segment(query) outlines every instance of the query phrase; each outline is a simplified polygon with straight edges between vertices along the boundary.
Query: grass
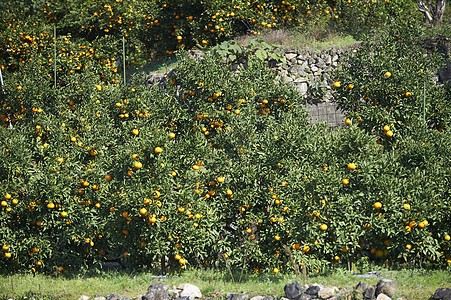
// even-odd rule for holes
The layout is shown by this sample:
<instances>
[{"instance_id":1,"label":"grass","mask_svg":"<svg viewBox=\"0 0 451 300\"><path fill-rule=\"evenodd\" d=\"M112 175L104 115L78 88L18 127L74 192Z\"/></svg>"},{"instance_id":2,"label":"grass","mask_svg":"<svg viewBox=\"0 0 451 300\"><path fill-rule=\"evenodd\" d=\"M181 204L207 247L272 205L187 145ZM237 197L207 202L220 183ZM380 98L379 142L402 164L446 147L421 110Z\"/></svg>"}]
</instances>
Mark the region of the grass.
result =
<instances>
[{"instance_id":1,"label":"grass","mask_svg":"<svg viewBox=\"0 0 451 300\"><path fill-rule=\"evenodd\" d=\"M125 272L106 272L94 276L82 275L74 275L70 277L61 277L26 274L0 277L0 300L9 298L22 299L34 297L38 299L78 299L80 295L86 295L90 297L106 296L114 292L122 297L134 298L146 292L149 285L153 282L159 281L150 273L141 273L129 274ZM198 270L189 270L177 276L168 277L160 281L172 287L182 283L190 283L200 287L204 297L210 297L222 300L228 292L239 293L246 293L251 297L257 295L270 295L279 298L283 296L284 286L288 283L298 280L302 283L302 277L297 278L293 275L265 275L261 274L244 275L241 283L237 283L238 273L234 276L236 280L232 280L228 272L220 272L213 270L202 271ZM389 271L381 271L381 277L394 280L398 285L398 290L394 298L401 297L408 299L427 299L432 296L436 289L442 287L449 287L451 283L451 272L444 270L429 271L425 270L411 270ZM315 275L307 278L306 284L318 283L327 286L336 286L340 288L351 286L355 287L360 280L374 286L381 278L375 278L366 279L356 277L346 271L337 270L328 274Z\"/></svg>"}]
</instances>

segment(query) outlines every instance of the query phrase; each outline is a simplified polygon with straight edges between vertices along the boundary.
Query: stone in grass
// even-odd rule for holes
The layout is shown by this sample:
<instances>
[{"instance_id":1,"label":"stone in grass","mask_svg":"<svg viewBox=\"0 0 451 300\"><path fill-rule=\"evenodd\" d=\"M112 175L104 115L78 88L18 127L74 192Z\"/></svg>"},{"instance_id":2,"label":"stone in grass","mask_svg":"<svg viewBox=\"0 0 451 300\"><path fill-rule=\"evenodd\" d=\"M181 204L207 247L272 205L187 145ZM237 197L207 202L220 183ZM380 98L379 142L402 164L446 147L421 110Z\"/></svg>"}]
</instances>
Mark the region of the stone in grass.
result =
<instances>
[{"instance_id":1,"label":"stone in grass","mask_svg":"<svg viewBox=\"0 0 451 300\"><path fill-rule=\"evenodd\" d=\"M169 285L158 282L153 282L155 283L151 283L151 284L148 288L148 292L152 291L167 290L168 290L169 286Z\"/></svg>"},{"instance_id":2,"label":"stone in grass","mask_svg":"<svg viewBox=\"0 0 451 300\"><path fill-rule=\"evenodd\" d=\"M168 300L169 298L169 294L167 290L169 287L169 285L164 284L156 282L151 284L148 288L148 292L141 297L142 300Z\"/></svg>"},{"instance_id":3,"label":"stone in grass","mask_svg":"<svg viewBox=\"0 0 451 300\"><path fill-rule=\"evenodd\" d=\"M112 293L106 297L106 300L120 300L120 298L117 294L113 293Z\"/></svg>"},{"instance_id":4,"label":"stone in grass","mask_svg":"<svg viewBox=\"0 0 451 300\"><path fill-rule=\"evenodd\" d=\"M318 293L318 298L323 299L327 299L332 297L340 290L336 287L329 287L321 289Z\"/></svg>"},{"instance_id":5,"label":"stone in grass","mask_svg":"<svg viewBox=\"0 0 451 300\"><path fill-rule=\"evenodd\" d=\"M181 285L180 284L177 288L182 290L180 294L181 297L185 297L186 296L196 298L202 298L202 294L200 290L197 286L190 284L183 284L183 286Z\"/></svg>"},{"instance_id":6,"label":"stone in grass","mask_svg":"<svg viewBox=\"0 0 451 300\"><path fill-rule=\"evenodd\" d=\"M247 300L249 297L249 295L245 294L228 293L226 296L225 300Z\"/></svg>"},{"instance_id":7,"label":"stone in grass","mask_svg":"<svg viewBox=\"0 0 451 300\"><path fill-rule=\"evenodd\" d=\"M263 296L257 295L259 296L255 296L250 299L251 300L263 300L264 298L264 296Z\"/></svg>"},{"instance_id":8,"label":"stone in grass","mask_svg":"<svg viewBox=\"0 0 451 300\"><path fill-rule=\"evenodd\" d=\"M95 297L94 300L106 300L106 298L104 297Z\"/></svg>"},{"instance_id":9,"label":"stone in grass","mask_svg":"<svg viewBox=\"0 0 451 300\"><path fill-rule=\"evenodd\" d=\"M306 290L304 288L303 289L299 281L294 281L296 282L289 283L285 285L284 290L286 298L290 299L294 299L295 298Z\"/></svg>"},{"instance_id":10,"label":"stone in grass","mask_svg":"<svg viewBox=\"0 0 451 300\"><path fill-rule=\"evenodd\" d=\"M90 297L85 295L81 295L78 300L90 300Z\"/></svg>"},{"instance_id":11,"label":"stone in grass","mask_svg":"<svg viewBox=\"0 0 451 300\"><path fill-rule=\"evenodd\" d=\"M375 296L377 296L382 293L390 297L393 297L398 287L395 281L387 279L382 279L376 284Z\"/></svg>"},{"instance_id":12,"label":"stone in grass","mask_svg":"<svg viewBox=\"0 0 451 300\"><path fill-rule=\"evenodd\" d=\"M368 288L368 284L364 282L360 281L355 288L358 291L362 293L364 293L367 288Z\"/></svg>"},{"instance_id":13,"label":"stone in grass","mask_svg":"<svg viewBox=\"0 0 451 300\"><path fill-rule=\"evenodd\" d=\"M312 296L316 296L321 289L321 287L317 285L313 285L309 287L305 292L305 294L312 295Z\"/></svg>"},{"instance_id":14,"label":"stone in grass","mask_svg":"<svg viewBox=\"0 0 451 300\"><path fill-rule=\"evenodd\" d=\"M183 296L179 297L174 299L175 300L194 300L195 298L191 296Z\"/></svg>"},{"instance_id":15,"label":"stone in grass","mask_svg":"<svg viewBox=\"0 0 451 300\"><path fill-rule=\"evenodd\" d=\"M305 293L303 293L299 295L294 299L297 300L306 300L315 299L317 298L313 296Z\"/></svg>"},{"instance_id":16,"label":"stone in grass","mask_svg":"<svg viewBox=\"0 0 451 300\"><path fill-rule=\"evenodd\" d=\"M382 293L378 295L376 299L377 300L390 300L392 299L388 296Z\"/></svg>"},{"instance_id":17,"label":"stone in grass","mask_svg":"<svg viewBox=\"0 0 451 300\"><path fill-rule=\"evenodd\" d=\"M440 288L438 289L437 289L432 297L432 299L448 300L451 299L451 288Z\"/></svg>"},{"instance_id":18,"label":"stone in grass","mask_svg":"<svg viewBox=\"0 0 451 300\"><path fill-rule=\"evenodd\" d=\"M364 295L363 293L365 299L368 300L375 300L376 298L375 294L376 288L375 286L368 286L368 288L364 291Z\"/></svg>"}]
</instances>

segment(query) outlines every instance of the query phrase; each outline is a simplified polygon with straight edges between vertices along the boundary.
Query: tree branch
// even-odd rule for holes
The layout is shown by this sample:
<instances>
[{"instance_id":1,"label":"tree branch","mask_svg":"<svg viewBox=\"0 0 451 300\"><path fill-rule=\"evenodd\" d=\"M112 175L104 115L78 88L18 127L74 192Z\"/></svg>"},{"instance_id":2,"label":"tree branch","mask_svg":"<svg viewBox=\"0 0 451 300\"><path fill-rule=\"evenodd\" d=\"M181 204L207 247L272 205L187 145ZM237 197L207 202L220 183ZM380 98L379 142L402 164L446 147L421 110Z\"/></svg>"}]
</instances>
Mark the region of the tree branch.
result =
<instances>
[{"instance_id":1,"label":"tree branch","mask_svg":"<svg viewBox=\"0 0 451 300\"><path fill-rule=\"evenodd\" d=\"M422 0L416 0L416 3L417 1L419 7L418 10L424 13L429 21L430 22L434 21L433 20L431 13L429 9Z\"/></svg>"}]
</instances>

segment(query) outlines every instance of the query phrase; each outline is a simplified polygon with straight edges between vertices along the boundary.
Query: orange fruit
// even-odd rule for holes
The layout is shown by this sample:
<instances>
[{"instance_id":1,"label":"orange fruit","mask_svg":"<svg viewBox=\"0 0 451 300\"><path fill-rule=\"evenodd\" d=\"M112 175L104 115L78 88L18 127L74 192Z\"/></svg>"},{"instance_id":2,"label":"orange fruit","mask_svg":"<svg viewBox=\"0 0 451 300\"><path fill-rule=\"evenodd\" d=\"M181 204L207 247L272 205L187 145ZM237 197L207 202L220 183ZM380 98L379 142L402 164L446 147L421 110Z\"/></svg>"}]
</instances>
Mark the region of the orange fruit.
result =
<instances>
[{"instance_id":1,"label":"orange fruit","mask_svg":"<svg viewBox=\"0 0 451 300\"><path fill-rule=\"evenodd\" d=\"M182 258L180 260L179 258L179 263L183 265L184 264L186 263L186 260Z\"/></svg>"},{"instance_id":2,"label":"orange fruit","mask_svg":"<svg viewBox=\"0 0 451 300\"><path fill-rule=\"evenodd\" d=\"M333 85L335 88L339 88L341 86L341 82L339 81L335 81Z\"/></svg>"},{"instance_id":3,"label":"orange fruit","mask_svg":"<svg viewBox=\"0 0 451 300\"><path fill-rule=\"evenodd\" d=\"M348 185L349 184L349 180L350 179L347 178L343 179L342 183L345 185Z\"/></svg>"},{"instance_id":4,"label":"orange fruit","mask_svg":"<svg viewBox=\"0 0 451 300\"><path fill-rule=\"evenodd\" d=\"M177 260L180 260L182 257L178 254L177 254L173 257Z\"/></svg>"},{"instance_id":5,"label":"orange fruit","mask_svg":"<svg viewBox=\"0 0 451 300\"><path fill-rule=\"evenodd\" d=\"M392 137L394 133L392 132L394 131L389 130L385 132L386 136L391 137Z\"/></svg>"},{"instance_id":6,"label":"orange fruit","mask_svg":"<svg viewBox=\"0 0 451 300\"><path fill-rule=\"evenodd\" d=\"M327 224L322 224L320 227L320 229L324 231L327 230L328 227Z\"/></svg>"},{"instance_id":7,"label":"orange fruit","mask_svg":"<svg viewBox=\"0 0 451 300\"><path fill-rule=\"evenodd\" d=\"M64 219L64 217L67 217L68 213L64 211L62 213L61 211L61 215Z\"/></svg>"},{"instance_id":8,"label":"orange fruit","mask_svg":"<svg viewBox=\"0 0 451 300\"><path fill-rule=\"evenodd\" d=\"M347 125L350 125L352 122L350 118L348 118L345 120L345 124Z\"/></svg>"},{"instance_id":9,"label":"orange fruit","mask_svg":"<svg viewBox=\"0 0 451 300\"><path fill-rule=\"evenodd\" d=\"M302 250L306 253L308 253L310 251L310 247L306 245L307 246L304 246Z\"/></svg>"},{"instance_id":10,"label":"orange fruit","mask_svg":"<svg viewBox=\"0 0 451 300\"><path fill-rule=\"evenodd\" d=\"M403 206L405 210L410 210L411 207L410 204L406 203L407 204L403 204L405 205Z\"/></svg>"},{"instance_id":11,"label":"orange fruit","mask_svg":"<svg viewBox=\"0 0 451 300\"><path fill-rule=\"evenodd\" d=\"M223 183L225 179L223 178L225 177L218 177L217 180L219 183Z\"/></svg>"},{"instance_id":12,"label":"orange fruit","mask_svg":"<svg viewBox=\"0 0 451 300\"><path fill-rule=\"evenodd\" d=\"M100 85L96 85L96 89L99 91L103 90L102 89L102 86Z\"/></svg>"},{"instance_id":13,"label":"orange fruit","mask_svg":"<svg viewBox=\"0 0 451 300\"><path fill-rule=\"evenodd\" d=\"M7 258L10 258L11 257L11 253L7 252L5 254L4 252L4 256Z\"/></svg>"},{"instance_id":14,"label":"orange fruit","mask_svg":"<svg viewBox=\"0 0 451 300\"><path fill-rule=\"evenodd\" d=\"M48 209L51 209L55 208L55 204L53 203L48 203L47 206Z\"/></svg>"},{"instance_id":15,"label":"orange fruit","mask_svg":"<svg viewBox=\"0 0 451 300\"><path fill-rule=\"evenodd\" d=\"M145 216L147 213L147 209L143 208L141 208L139 212L141 215Z\"/></svg>"},{"instance_id":16,"label":"orange fruit","mask_svg":"<svg viewBox=\"0 0 451 300\"><path fill-rule=\"evenodd\" d=\"M199 170L199 166L197 165L195 165L191 168L194 170Z\"/></svg>"},{"instance_id":17,"label":"orange fruit","mask_svg":"<svg viewBox=\"0 0 451 300\"><path fill-rule=\"evenodd\" d=\"M339 261L340 259L340 257L339 256L335 256L334 259L335 261Z\"/></svg>"},{"instance_id":18,"label":"orange fruit","mask_svg":"<svg viewBox=\"0 0 451 300\"><path fill-rule=\"evenodd\" d=\"M159 154L163 152L163 149L160 147L156 147L154 151L156 154Z\"/></svg>"},{"instance_id":19,"label":"orange fruit","mask_svg":"<svg viewBox=\"0 0 451 300\"><path fill-rule=\"evenodd\" d=\"M252 232L251 228L247 228L246 231L247 233L251 233Z\"/></svg>"},{"instance_id":20,"label":"orange fruit","mask_svg":"<svg viewBox=\"0 0 451 300\"><path fill-rule=\"evenodd\" d=\"M139 134L139 130L137 129L133 129L132 132L133 135L137 136Z\"/></svg>"},{"instance_id":21,"label":"orange fruit","mask_svg":"<svg viewBox=\"0 0 451 300\"><path fill-rule=\"evenodd\" d=\"M185 209L182 207L178 207L178 211L180 212L184 212Z\"/></svg>"},{"instance_id":22,"label":"orange fruit","mask_svg":"<svg viewBox=\"0 0 451 300\"><path fill-rule=\"evenodd\" d=\"M389 72L387 72L383 75L388 78L391 77L392 74Z\"/></svg>"},{"instance_id":23,"label":"orange fruit","mask_svg":"<svg viewBox=\"0 0 451 300\"><path fill-rule=\"evenodd\" d=\"M171 133L173 132L169 133L169 137L171 138L175 138L175 133Z\"/></svg>"},{"instance_id":24,"label":"orange fruit","mask_svg":"<svg viewBox=\"0 0 451 300\"><path fill-rule=\"evenodd\" d=\"M355 170L356 168L356 167L355 163L349 163L347 166L348 169L351 170Z\"/></svg>"},{"instance_id":25,"label":"orange fruit","mask_svg":"<svg viewBox=\"0 0 451 300\"><path fill-rule=\"evenodd\" d=\"M2 246L2 249L6 251L9 249L9 246L5 244L5 245Z\"/></svg>"},{"instance_id":26,"label":"orange fruit","mask_svg":"<svg viewBox=\"0 0 451 300\"><path fill-rule=\"evenodd\" d=\"M138 161L137 160L134 164L134 167L138 169L142 168L142 163Z\"/></svg>"},{"instance_id":27,"label":"orange fruit","mask_svg":"<svg viewBox=\"0 0 451 300\"><path fill-rule=\"evenodd\" d=\"M273 238L277 241L280 241L281 237L280 239L280 236L277 235Z\"/></svg>"},{"instance_id":28,"label":"orange fruit","mask_svg":"<svg viewBox=\"0 0 451 300\"><path fill-rule=\"evenodd\" d=\"M450 241L451 240L451 236L449 235L445 235L444 238L446 241Z\"/></svg>"},{"instance_id":29,"label":"orange fruit","mask_svg":"<svg viewBox=\"0 0 451 300\"><path fill-rule=\"evenodd\" d=\"M12 195L11 197L11 194L7 193L5 196L6 201L7 200L11 199Z\"/></svg>"},{"instance_id":30,"label":"orange fruit","mask_svg":"<svg viewBox=\"0 0 451 300\"><path fill-rule=\"evenodd\" d=\"M379 202L375 202L373 206L374 206L375 209L381 209L382 208L382 204Z\"/></svg>"},{"instance_id":31,"label":"orange fruit","mask_svg":"<svg viewBox=\"0 0 451 300\"><path fill-rule=\"evenodd\" d=\"M279 269L278 268L274 268L273 271L275 273L279 273Z\"/></svg>"},{"instance_id":32,"label":"orange fruit","mask_svg":"<svg viewBox=\"0 0 451 300\"><path fill-rule=\"evenodd\" d=\"M106 175L105 178L107 181L111 181L112 180L112 176L110 175Z\"/></svg>"},{"instance_id":33,"label":"orange fruit","mask_svg":"<svg viewBox=\"0 0 451 300\"><path fill-rule=\"evenodd\" d=\"M406 247L408 250L411 250L412 246L411 244L407 244Z\"/></svg>"},{"instance_id":34,"label":"orange fruit","mask_svg":"<svg viewBox=\"0 0 451 300\"><path fill-rule=\"evenodd\" d=\"M384 131L386 132L390 130L390 126L389 125L385 125L383 128Z\"/></svg>"},{"instance_id":35,"label":"orange fruit","mask_svg":"<svg viewBox=\"0 0 451 300\"><path fill-rule=\"evenodd\" d=\"M42 264L42 262L41 261L37 261L36 264L37 266L41 266Z\"/></svg>"},{"instance_id":36,"label":"orange fruit","mask_svg":"<svg viewBox=\"0 0 451 300\"><path fill-rule=\"evenodd\" d=\"M1 203L1 207L2 206L6 207L7 206L7 202L5 201L1 201L0 205Z\"/></svg>"}]
</instances>

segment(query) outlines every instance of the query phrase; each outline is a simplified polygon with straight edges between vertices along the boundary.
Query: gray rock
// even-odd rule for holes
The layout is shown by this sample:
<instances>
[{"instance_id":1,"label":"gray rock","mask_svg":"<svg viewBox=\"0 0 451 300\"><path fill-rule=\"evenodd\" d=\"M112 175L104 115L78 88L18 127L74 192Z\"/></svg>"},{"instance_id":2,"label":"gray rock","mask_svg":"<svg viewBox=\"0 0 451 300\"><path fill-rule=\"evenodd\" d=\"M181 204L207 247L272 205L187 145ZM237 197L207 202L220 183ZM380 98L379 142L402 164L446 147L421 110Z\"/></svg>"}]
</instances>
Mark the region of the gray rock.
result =
<instances>
[{"instance_id":1,"label":"gray rock","mask_svg":"<svg viewBox=\"0 0 451 300\"><path fill-rule=\"evenodd\" d=\"M328 65L331 64L332 60L332 57L329 55L327 55L325 59L325 63Z\"/></svg>"},{"instance_id":2,"label":"gray rock","mask_svg":"<svg viewBox=\"0 0 451 300\"><path fill-rule=\"evenodd\" d=\"M265 300L274 300L274 297L270 296L266 296L262 299Z\"/></svg>"},{"instance_id":3,"label":"gray rock","mask_svg":"<svg viewBox=\"0 0 451 300\"><path fill-rule=\"evenodd\" d=\"M305 75L304 68L304 67L299 65L295 65L291 67L288 69L288 73L289 72L292 74L301 76Z\"/></svg>"},{"instance_id":4,"label":"gray rock","mask_svg":"<svg viewBox=\"0 0 451 300\"><path fill-rule=\"evenodd\" d=\"M305 292L305 294L312 295L312 296L316 296L321 289L320 287L316 285L313 285L309 287Z\"/></svg>"},{"instance_id":5,"label":"gray rock","mask_svg":"<svg viewBox=\"0 0 451 300\"><path fill-rule=\"evenodd\" d=\"M195 298L191 296L183 296L179 297L174 299L175 300L194 300Z\"/></svg>"},{"instance_id":6,"label":"gray rock","mask_svg":"<svg viewBox=\"0 0 451 300\"><path fill-rule=\"evenodd\" d=\"M337 287L329 287L321 289L318 293L318 298L323 299L328 299L332 297L339 291Z\"/></svg>"},{"instance_id":7,"label":"gray rock","mask_svg":"<svg viewBox=\"0 0 451 300\"><path fill-rule=\"evenodd\" d=\"M290 299L294 299L295 298L299 295L304 292L304 290L301 285L299 281L294 281L296 282L289 283L285 285L284 290L286 298Z\"/></svg>"},{"instance_id":8,"label":"gray rock","mask_svg":"<svg viewBox=\"0 0 451 300\"><path fill-rule=\"evenodd\" d=\"M177 289L168 289L167 291L170 297L173 298L179 298L180 296L180 292L183 290Z\"/></svg>"},{"instance_id":9,"label":"gray rock","mask_svg":"<svg viewBox=\"0 0 451 300\"><path fill-rule=\"evenodd\" d=\"M190 284L185 284L183 290L180 294L181 297L190 296L194 298L202 298L202 294L200 290L197 286ZM179 284L178 289L180 289L180 285Z\"/></svg>"},{"instance_id":10,"label":"gray rock","mask_svg":"<svg viewBox=\"0 0 451 300\"><path fill-rule=\"evenodd\" d=\"M305 82L300 82L302 83L298 83L296 88L299 93L303 95L305 95L307 93L308 89L308 84Z\"/></svg>"},{"instance_id":11,"label":"gray rock","mask_svg":"<svg viewBox=\"0 0 451 300\"><path fill-rule=\"evenodd\" d=\"M382 293L378 295L376 299L377 300L390 300L392 299L388 296Z\"/></svg>"},{"instance_id":12,"label":"gray rock","mask_svg":"<svg viewBox=\"0 0 451 300\"><path fill-rule=\"evenodd\" d=\"M309 300L314 299L314 296L304 293L303 293L299 295L294 299L297 300Z\"/></svg>"},{"instance_id":13,"label":"gray rock","mask_svg":"<svg viewBox=\"0 0 451 300\"><path fill-rule=\"evenodd\" d=\"M263 300L264 298L264 296L255 296L250 299L251 300Z\"/></svg>"},{"instance_id":14,"label":"gray rock","mask_svg":"<svg viewBox=\"0 0 451 300\"><path fill-rule=\"evenodd\" d=\"M312 72L316 72L320 69L315 65L311 65L310 68Z\"/></svg>"},{"instance_id":15,"label":"gray rock","mask_svg":"<svg viewBox=\"0 0 451 300\"><path fill-rule=\"evenodd\" d=\"M282 78L284 82L288 83L293 81L293 78L289 76L283 76Z\"/></svg>"},{"instance_id":16,"label":"gray rock","mask_svg":"<svg viewBox=\"0 0 451 300\"><path fill-rule=\"evenodd\" d=\"M85 295L81 295L78 300L90 300L90 297Z\"/></svg>"},{"instance_id":17,"label":"gray rock","mask_svg":"<svg viewBox=\"0 0 451 300\"><path fill-rule=\"evenodd\" d=\"M327 65L326 64L324 61L323 61L321 60L317 62L316 65L318 68L322 68Z\"/></svg>"},{"instance_id":18,"label":"gray rock","mask_svg":"<svg viewBox=\"0 0 451 300\"><path fill-rule=\"evenodd\" d=\"M155 283L151 283L151 284L148 288L148 292L153 291L159 291L164 290L164 291L168 290L169 286L169 285L158 282L153 282Z\"/></svg>"},{"instance_id":19,"label":"gray rock","mask_svg":"<svg viewBox=\"0 0 451 300\"><path fill-rule=\"evenodd\" d=\"M367 285L366 283L361 281L362 282L359 282L355 288L358 291L363 293L368 287L368 283Z\"/></svg>"},{"instance_id":20,"label":"gray rock","mask_svg":"<svg viewBox=\"0 0 451 300\"><path fill-rule=\"evenodd\" d=\"M112 293L106 297L106 300L120 300L120 298L117 294L113 293Z\"/></svg>"},{"instance_id":21,"label":"gray rock","mask_svg":"<svg viewBox=\"0 0 451 300\"><path fill-rule=\"evenodd\" d=\"M226 296L225 300L244 300L248 299L249 295L245 294L228 293Z\"/></svg>"},{"instance_id":22,"label":"gray rock","mask_svg":"<svg viewBox=\"0 0 451 300\"><path fill-rule=\"evenodd\" d=\"M165 285L163 285L168 287L162 287L158 288L154 286L154 288L151 287L153 286L150 286L147 293L142 296L142 300L169 300L169 294L167 290L166 289L170 286Z\"/></svg>"},{"instance_id":23,"label":"gray rock","mask_svg":"<svg viewBox=\"0 0 451 300\"><path fill-rule=\"evenodd\" d=\"M106 298L104 297L95 297L94 300L106 300Z\"/></svg>"},{"instance_id":24,"label":"gray rock","mask_svg":"<svg viewBox=\"0 0 451 300\"><path fill-rule=\"evenodd\" d=\"M376 298L375 293L376 287L374 286L367 286L369 287L365 290L363 295L364 295L365 300L375 300Z\"/></svg>"},{"instance_id":25,"label":"gray rock","mask_svg":"<svg viewBox=\"0 0 451 300\"><path fill-rule=\"evenodd\" d=\"M297 78L292 82L297 83L304 82L308 82L308 78L303 77L299 77Z\"/></svg>"},{"instance_id":26,"label":"gray rock","mask_svg":"<svg viewBox=\"0 0 451 300\"><path fill-rule=\"evenodd\" d=\"M432 297L432 299L436 299L447 300L451 299L451 288L441 288L437 289Z\"/></svg>"},{"instance_id":27,"label":"gray rock","mask_svg":"<svg viewBox=\"0 0 451 300\"><path fill-rule=\"evenodd\" d=\"M381 279L377 284L375 292L375 296L377 296L382 293L390 297L393 297L397 289L398 285L393 280L385 279Z\"/></svg>"},{"instance_id":28,"label":"gray rock","mask_svg":"<svg viewBox=\"0 0 451 300\"><path fill-rule=\"evenodd\" d=\"M120 298L120 300L134 300L131 298L127 297L124 297Z\"/></svg>"},{"instance_id":29,"label":"gray rock","mask_svg":"<svg viewBox=\"0 0 451 300\"><path fill-rule=\"evenodd\" d=\"M285 55L285 57L288 61L289 60L293 59L297 57L297 54L295 53L289 53Z\"/></svg>"}]
</instances>

